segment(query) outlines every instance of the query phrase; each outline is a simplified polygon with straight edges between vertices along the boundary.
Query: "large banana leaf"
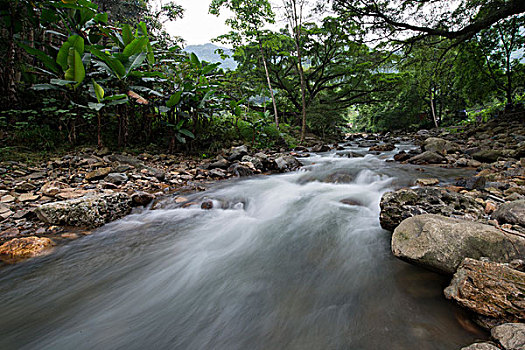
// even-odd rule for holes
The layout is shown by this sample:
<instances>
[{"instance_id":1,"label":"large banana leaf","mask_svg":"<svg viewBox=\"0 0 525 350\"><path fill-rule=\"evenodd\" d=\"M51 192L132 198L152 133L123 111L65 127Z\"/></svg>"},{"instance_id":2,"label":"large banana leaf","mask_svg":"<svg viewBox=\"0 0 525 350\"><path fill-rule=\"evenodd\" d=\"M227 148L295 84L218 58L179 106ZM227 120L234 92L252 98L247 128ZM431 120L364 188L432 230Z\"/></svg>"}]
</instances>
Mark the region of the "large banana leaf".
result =
<instances>
[{"instance_id":1,"label":"large banana leaf","mask_svg":"<svg viewBox=\"0 0 525 350\"><path fill-rule=\"evenodd\" d=\"M141 37L133 39L128 45L126 45L123 51L123 55L129 58L130 57L137 54L142 52L146 46L149 40L147 37Z\"/></svg>"},{"instance_id":2,"label":"large banana leaf","mask_svg":"<svg viewBox=\"0 0 525 350\"><path fill-rule=\"evenodd\" d=\"M85 71L80 54L74 47L70 47L69 51L68 62L68 68L65 73L65 79L68 80L76 81L78 86L84 79L86 74Z\"/></svg>"},{"instance_id":3,"label":"large banana leaf","mask_svg":"<svg viewBox=\"0 0 525 350\"><path fill-rule=\"evenodd\" d=\"M55 73L59 73L60 72L60 68L52 57L51 57L44 52L40 50L26 45L21 43L17 44L24 49L29 54L34 56L39 59L43 64L44 62L45 67Z\"/></svg>"},{"instance_id":4,"label":"large banana leaf","mask_svg":"<svg viewBox=\"0 0 525 350\"><path fill-rule=\"evenodd\" d=\"M80 54L81 56L84 52L84 39L78 35L74 34L69 37L66 42L64 42L57 55L56 61L62 68L64 72L68 69L69 61L70 49L72 48Z\"/></svg>"},{"instance_id":5,"label":"large banana leaf","mask_svg":"<svg viewBox=\"0 0 525 350\"><path fill-rule=\"evenodd\" d=\"M130 57L126 65L126 76L128 76L130 72L131 72L137 68L143 63L147 56L147 53L143 52L137 54Z\"/></svg>"}]
</instances>

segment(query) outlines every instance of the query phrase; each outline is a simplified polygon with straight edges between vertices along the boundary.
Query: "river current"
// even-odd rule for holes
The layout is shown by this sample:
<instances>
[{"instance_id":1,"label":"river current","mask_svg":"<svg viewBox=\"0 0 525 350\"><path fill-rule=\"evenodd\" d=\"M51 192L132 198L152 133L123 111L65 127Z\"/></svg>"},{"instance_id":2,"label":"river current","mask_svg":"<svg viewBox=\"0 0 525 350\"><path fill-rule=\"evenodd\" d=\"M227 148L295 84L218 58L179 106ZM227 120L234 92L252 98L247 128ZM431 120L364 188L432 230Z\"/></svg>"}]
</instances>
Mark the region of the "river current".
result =
<instances>
[{"instance_id":1,"label":"river current","mask_svg":"<svg viewBox=\"0 0 525 350\"><path fill-rule=\"evenodd\" d=\"M385 191L411 184L417 177L438 177L444 182L453 181L462 171L425 167L417 167L386 162L393 152L350 159L332 152L304 157L305 168L289 174L256 177L220 183L204 192L186 196L194 205L185 208L169 198L162 203L161 209L140 211L100 228L91 235L58 248L52 254L0 270L0 349L217 349L224 350L291 349L304 350L351 349L458 349L486 336L471 325L463 313L443 297L442 291L448 282L446 278L398 260L390 253L390 232L381 229L379 222L379 201ZM199 204L204 200L213 200L214 209L202 210ZM411 146L397 145L403 150Z\"/></svg>"}]
</instances>

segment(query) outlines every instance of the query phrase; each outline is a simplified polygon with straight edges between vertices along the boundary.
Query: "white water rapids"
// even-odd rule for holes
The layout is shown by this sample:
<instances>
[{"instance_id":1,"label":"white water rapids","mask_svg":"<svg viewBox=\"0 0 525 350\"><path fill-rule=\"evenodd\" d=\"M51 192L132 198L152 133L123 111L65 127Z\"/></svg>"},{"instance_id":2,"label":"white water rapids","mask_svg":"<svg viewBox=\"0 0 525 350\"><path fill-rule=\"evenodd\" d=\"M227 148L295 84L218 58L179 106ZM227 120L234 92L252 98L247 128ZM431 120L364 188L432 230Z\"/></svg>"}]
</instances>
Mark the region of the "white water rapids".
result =
<instances>
[{"instance_id":1,"label":"white water rapids","mask_svg":"<svg viewBox=\"0 0 525 350\"><path fill-rule=\"evenodd\" d=\"M391 188L408 184L421 174L412 167L386 163L382 157L369 155L364 158L340 158L331 153L309 157L304 170L288 174L259 177L220 184L203 193L191 195L187 198L198 203L206 197L214 201L215 209L203 211L198 204L184 209L168 199L159 210L145 210L103 227L91 235L58 248L53 254L0 270L0 349L218 349L222 350L293 349L301 350L350 349L457 349L484 335L470 333L461 326L462 313L442 296L446 278L396 260L390 252L390 233L381 229L379 222L379 202L382 194ZM426 168L426 172L447 181L457 175L448 170Z\"/></svg>"}]
</instances>

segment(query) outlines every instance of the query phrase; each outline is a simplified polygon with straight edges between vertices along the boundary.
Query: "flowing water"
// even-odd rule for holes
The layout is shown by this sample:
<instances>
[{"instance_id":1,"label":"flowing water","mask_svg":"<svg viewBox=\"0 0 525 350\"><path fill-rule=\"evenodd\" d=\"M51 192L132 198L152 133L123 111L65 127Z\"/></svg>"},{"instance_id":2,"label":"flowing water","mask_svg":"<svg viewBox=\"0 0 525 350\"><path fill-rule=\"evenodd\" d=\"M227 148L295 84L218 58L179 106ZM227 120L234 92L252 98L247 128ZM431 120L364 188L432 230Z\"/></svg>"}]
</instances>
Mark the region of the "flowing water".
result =
<instances>
[{"instance_id":1,"label":"flowing water","mask_svg":"<svg viewBox=\"0 0 525 350\"><path fill-rule=\"evenodd\" d=\"M103 227L90 236L60 247L50 255L0 270L0 348L5 349L293 349L457 349L485 336L469 326L462 313L442 296L446 278L394 259L390 251L390 233L381 229L378 221L380 197L385 191L409 183L423 174L413 167L384 162L393 153L349 159L329 153L303 159L307 167L297 172L223 183L205 192L187 197L197 205L184 208L168 199L159 210L145 210ZM450 182L457 174L443 169L425 168L424 176L433 175ZM202 210L198 204L204 196L214 202L214 210Z\"/></svg>"}]
</instances>

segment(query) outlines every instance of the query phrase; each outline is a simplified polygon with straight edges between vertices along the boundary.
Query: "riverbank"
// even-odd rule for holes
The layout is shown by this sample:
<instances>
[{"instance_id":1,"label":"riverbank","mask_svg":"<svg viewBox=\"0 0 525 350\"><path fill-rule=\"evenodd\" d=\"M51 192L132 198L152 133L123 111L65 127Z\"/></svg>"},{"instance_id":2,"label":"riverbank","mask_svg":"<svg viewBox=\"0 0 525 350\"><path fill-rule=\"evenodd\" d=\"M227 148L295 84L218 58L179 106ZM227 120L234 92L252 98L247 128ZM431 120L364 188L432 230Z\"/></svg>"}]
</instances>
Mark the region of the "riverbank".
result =
<instances>
[{"instance_id":1,"label":"riverbank","mask_svg":"<svg viewBox=\"0 0 525 350\"><path fill-rule=\"evenodd\" d=\"M260 152L243 145L226 150L213 159L197 159L182 155L153 155L145 153L135 156L128 154L111 153L107 149L99 150L87 148L55 158L51 158L39 164L28 164L23 162L9 161L0 163L1 185L0 183L0 258L5 263L13 263L49 252L50 248L90 234L93 229L144 207L155 206L156 201L166 196L176 196L175 200L184 203L184 194L203 190L217 181L237 177L284 172L297 169L301 164L290 153L283 149Z\"/></svg>"}]
</instances>

